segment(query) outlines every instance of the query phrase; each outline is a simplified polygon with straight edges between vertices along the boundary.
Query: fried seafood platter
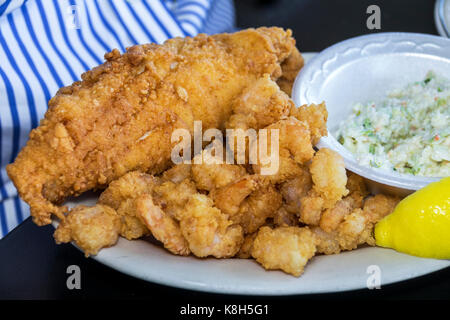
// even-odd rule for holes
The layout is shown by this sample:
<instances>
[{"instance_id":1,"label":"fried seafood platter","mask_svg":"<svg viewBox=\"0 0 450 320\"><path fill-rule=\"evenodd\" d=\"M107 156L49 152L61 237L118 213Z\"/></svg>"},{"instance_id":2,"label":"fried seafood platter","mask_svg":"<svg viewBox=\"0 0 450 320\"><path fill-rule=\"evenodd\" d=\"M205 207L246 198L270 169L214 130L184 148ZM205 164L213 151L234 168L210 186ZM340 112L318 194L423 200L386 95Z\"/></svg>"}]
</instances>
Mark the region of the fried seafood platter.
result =
<instances>
[{"instance_id":1,"label":"fried seafood platter","mask_svg":"<svg viewBox=\"0 0 450 320\"><path fill-rule=\"evenodd\" d=\"M60 220L54 234L56 243L74 242L88 256L97 254L101 249L115 245L119 237L131 240L152 237L172 254L184 256L254 259L266 269L278 269L295 276L300 276L309 260L319 254L336 254L365 245L375 245L373 234L374 225L393 210L400 199L381 194L370 195L362 178L347 171L340 155L329 149L316 150L315 145L326 133L327 112L325 103L297 107L289 97L293 81L303 65L303 59L289 30L277 28L247 29L233 34L171 39L162 45L151 44L131 47L122 55L116 50L106 54L104 64L82 75L82 80L60 90L49 103L49 108L39 127L31 132L30 140L7 170L21 196L30 206L34 222L39 225L49 224L54 219ZM214 129L223 133L234 130L234 137L221 145L216 139L199 149L191 148L192 141L183 141L192 154L183 151L183 163L174 163L172 156L178 140L173 139L173 133L180 128L195 137L195 121L200 121L203 130ZM102 190L94 206L77 205L69 210L63 203L69 197L75 197L89 190ZM277 157L268 159L261 156L260 149L263 136L269 150L276 150ZM229 147L240 139L244 142L244 150ZM254 131L256 141L245 135ZM277 168L268 174L267 168Z\"/></svg>"}]
</instances>

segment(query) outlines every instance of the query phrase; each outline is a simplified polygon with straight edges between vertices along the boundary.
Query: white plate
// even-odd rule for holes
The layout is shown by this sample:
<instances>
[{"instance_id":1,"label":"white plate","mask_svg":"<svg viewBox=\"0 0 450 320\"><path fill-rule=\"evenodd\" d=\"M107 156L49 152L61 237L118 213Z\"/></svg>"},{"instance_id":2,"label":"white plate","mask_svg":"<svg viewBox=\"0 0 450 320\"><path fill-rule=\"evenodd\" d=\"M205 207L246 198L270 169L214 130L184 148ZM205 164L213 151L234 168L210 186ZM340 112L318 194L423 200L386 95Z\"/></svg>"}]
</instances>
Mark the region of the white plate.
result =
<instances>
[{"instance_id":1,"label":"white plate","mask_svg":"<svg viewBox=\"0 0 450 320\"><path fill-rule=\"evenodd\" d=\"M214 293L252 295L279 295L325 293L367 288L367 284L373 277L373 272L379 271L381 287L388 284L417 277L450 266L450 261L446 260L423 259L399 253L389 249L370 247L361 248L357 250L329 256L316 256L308 264L303 275L299 279L279 271L266 271L253 260L235 259L200 259L193 257L183 257L172 255L160 246L144 240L129 241L121 237L114 247L101 250L99 254L91 258L103 264L121 272L140 279L164 285L187 289ZM93 205L97 199L93 194L88 194L66 204L70 206L76 204ZM313 57L315 53L303 53L306 62Z\"/></svg>"}]
</instances>

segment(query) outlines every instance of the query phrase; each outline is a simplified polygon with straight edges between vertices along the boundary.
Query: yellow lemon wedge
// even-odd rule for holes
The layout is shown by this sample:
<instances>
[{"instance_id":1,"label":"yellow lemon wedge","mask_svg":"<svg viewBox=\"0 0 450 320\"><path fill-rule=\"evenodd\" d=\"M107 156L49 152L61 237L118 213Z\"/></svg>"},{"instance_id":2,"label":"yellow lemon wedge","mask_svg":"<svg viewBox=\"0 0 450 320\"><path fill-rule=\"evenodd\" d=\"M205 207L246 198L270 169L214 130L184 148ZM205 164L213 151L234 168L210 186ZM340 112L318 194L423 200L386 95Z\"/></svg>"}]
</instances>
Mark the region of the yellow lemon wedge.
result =
<instances>
[{"instance_id":1,"label":"yellow lemon wedge","mask_svg":"<svg viewBox=\"0 0 450 320\"><path fill-rule=\"evenodd\" d=\"M443 259L450 259L450 177L446 177L437 182L431 183L424 188L419 190L402 200L397 206L393 212L378 222L375 227L375 233L376 245L391 248L401 252L421 257Z\"/></svg>"}]
</instances>

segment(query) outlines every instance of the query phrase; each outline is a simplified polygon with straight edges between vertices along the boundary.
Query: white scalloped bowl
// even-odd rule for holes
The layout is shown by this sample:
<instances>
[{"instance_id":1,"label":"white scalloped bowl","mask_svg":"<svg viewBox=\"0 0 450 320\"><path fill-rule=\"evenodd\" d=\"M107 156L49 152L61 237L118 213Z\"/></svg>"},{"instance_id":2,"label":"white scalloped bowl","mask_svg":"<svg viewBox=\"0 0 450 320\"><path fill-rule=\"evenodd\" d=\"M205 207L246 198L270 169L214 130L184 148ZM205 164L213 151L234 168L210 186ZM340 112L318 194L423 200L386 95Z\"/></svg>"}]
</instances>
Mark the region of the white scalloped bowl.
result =
<instances>
[{"instance_id":1,"label":"white scalloped bowl","mask_svg":"<svg viewBox=\"0 0 450 320\"><path fill-rule=\"evenodd\" d=\"M334 150L343 156L347 169L366 178L373 192L381 191L401 195L407 195L441 178L413 176L360 165L353 155L338 142L333 135L341 122L350 114L355 103L382 100L387 92L417 80L423 79L426 73L431 69L445 75L450 75L450 39L430 35L409 33L378 33L354 38L341 42L326 49L313 58L299 73L293 87L292 97L297 106L325 101L329 112L328 123L328 137L323 137L317 146L321 148L326 147Z\"/></svg>"}]
</instances>

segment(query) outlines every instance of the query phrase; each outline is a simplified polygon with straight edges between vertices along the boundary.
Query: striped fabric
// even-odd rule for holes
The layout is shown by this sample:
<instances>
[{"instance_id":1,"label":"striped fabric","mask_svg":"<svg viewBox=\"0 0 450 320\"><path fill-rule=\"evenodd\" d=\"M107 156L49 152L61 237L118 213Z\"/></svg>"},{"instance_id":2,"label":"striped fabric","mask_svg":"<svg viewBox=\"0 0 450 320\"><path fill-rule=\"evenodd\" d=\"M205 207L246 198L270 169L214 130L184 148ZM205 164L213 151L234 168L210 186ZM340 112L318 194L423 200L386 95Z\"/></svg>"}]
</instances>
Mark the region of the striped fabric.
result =
<instances>
[{"instance_id":1,"label":"striped fabric","mask_svg":"<svg viewBox=\"0 0 450 320\"><path fill-rule=\"evenodd\" d=\"M80 79L82 73L103 62L104 53L116 48L123 52L130 45L153 42L160 43L171 37L195 35L200 32L209 34L234 31L234 12L232 0L0 0L0 202L0 239L29 215L29 207L17 197L17 192L6 173L5 166L14 160L18 152L27 141L30 130L36 127L46 111L48 100L62 87Z\"/></svg>"}]
</instances>

